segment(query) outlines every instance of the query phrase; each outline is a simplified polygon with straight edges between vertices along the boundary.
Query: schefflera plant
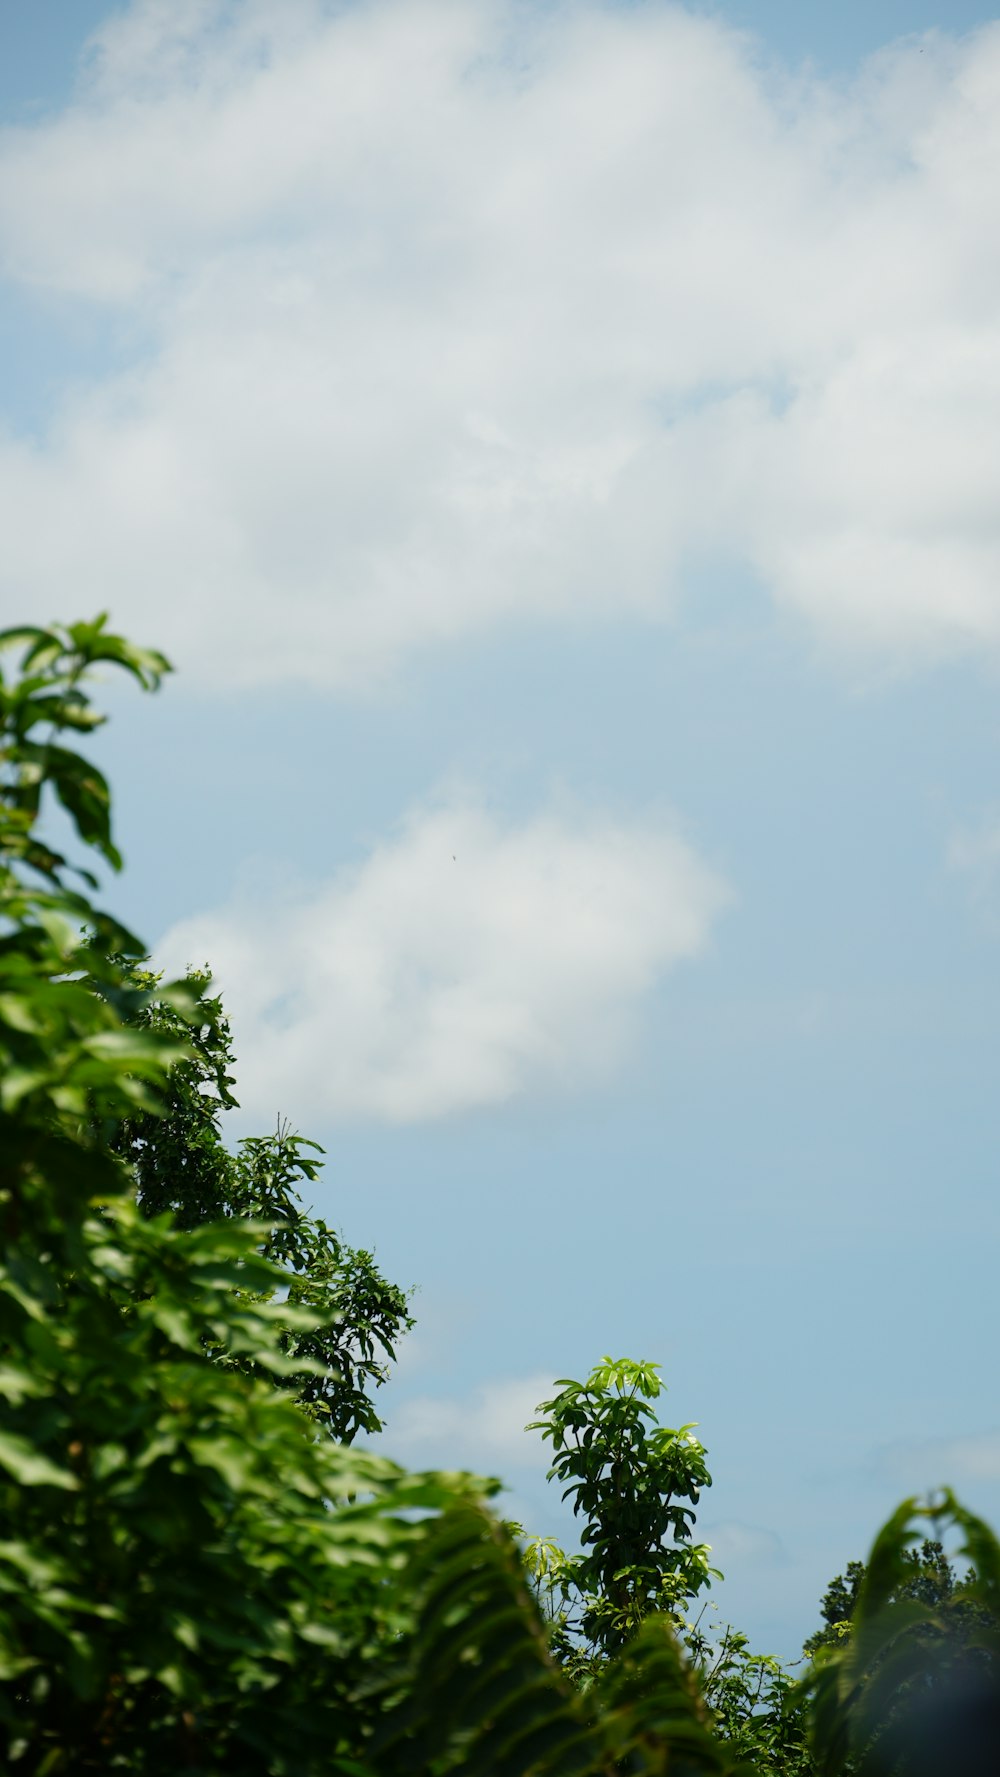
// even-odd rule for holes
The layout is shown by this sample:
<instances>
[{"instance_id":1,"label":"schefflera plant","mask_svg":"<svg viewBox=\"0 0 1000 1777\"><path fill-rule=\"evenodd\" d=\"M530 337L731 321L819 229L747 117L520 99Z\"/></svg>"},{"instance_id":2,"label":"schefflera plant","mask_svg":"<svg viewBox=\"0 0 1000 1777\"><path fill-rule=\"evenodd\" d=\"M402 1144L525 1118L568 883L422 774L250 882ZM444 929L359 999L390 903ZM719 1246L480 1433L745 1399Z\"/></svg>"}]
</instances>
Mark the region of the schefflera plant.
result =
<instances>
[{"instance_id":1,"label":"schefflera plant","mask_svg":"<svg viewBox=\"0 0 1000 1777\"><path fill-rule=\"evenodd\" d=\"M583 1382L560 1378L558 1394L538 1407L539 1416L527 1429L540 1430L554 1451L548 1478L560 1484L581 1523L579 1555L568 1555L550 1538L528 1543L527 1560L553 1628L555 1648L570 1671L582 1682L633 1637L642 1622L653 1613L663 1613L680 1626L686 1606L718 1573L709 1563L709 1548L693 1539L694 1512L703 1490L712 1484L705 1451L690 1424L674 1429L659 1425L653 1404L663 1391L658 1366L650 1362L605 1357Z\"/></svg>"}]
</instances>

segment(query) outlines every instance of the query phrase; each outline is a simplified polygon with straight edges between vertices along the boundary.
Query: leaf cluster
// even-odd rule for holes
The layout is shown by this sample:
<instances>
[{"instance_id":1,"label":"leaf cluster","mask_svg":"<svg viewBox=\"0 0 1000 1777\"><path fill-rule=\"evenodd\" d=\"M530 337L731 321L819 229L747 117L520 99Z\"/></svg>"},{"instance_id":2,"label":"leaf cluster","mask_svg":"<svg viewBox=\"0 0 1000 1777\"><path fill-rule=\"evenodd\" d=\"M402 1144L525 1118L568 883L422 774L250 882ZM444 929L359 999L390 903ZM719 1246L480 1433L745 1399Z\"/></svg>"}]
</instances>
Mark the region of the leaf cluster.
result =
<instances>
[{"instance_id":1,"label":"leaf cluster","mask_svg":"<svg viewBox=\"0 0 1000 1777\"><path fill-rule=\"evenodd\" d=\"M77 1151L80 1119L115 1120L139 1105L153 1107L164 1060L179 1057L183 1044L168 1056L164 1042L122 1028L121 1014L136 1007L139 995L122 977L116 955L138 955L142 945L119 922L95 906L71 878L95 888L92 872L73 867L40 836L39 822L46 790L66 811L80 836L116 869L121 860L112 838L109 786L91 762L59 742L62 730L90 731L101 723L80 683L95 662L114 661L147 688L154 688L168 667L163 657L107 633L103 618L93 623L46 630L27 627L0 632L0 1109L18 1119L0 1159L0 1185L22 1162L35 1144L58 1141L72 1130ZM2 653L18 643L24 647L20 673L5 673ZM77 1169L83 1162L67 1152L66 1163ZM7 1217L17 1213L8 1196Z\"/></svg>"}]
</instances>

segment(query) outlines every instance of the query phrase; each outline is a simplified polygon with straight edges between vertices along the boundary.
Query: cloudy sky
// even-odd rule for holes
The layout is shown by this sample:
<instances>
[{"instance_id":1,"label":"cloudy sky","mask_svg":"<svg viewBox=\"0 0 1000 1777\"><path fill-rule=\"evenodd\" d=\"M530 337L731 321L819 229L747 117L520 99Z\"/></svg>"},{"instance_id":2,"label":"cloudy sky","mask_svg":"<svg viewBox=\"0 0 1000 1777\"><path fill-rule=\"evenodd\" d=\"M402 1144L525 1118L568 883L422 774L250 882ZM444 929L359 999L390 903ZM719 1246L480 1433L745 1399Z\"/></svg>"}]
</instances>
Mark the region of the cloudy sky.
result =
<instances>
[{"instance_id":1,"label":"cloudy sky","mask_svg":"<svg viewBox=\"0 0 1000 1777\"><path fill-rule=\"evenodd\" d=\"M235 1022L242 1106L232 1134L269 1129L279 1111L329 1150L319 1206L415 1295L419 1325L385 1401L391 1454L504 1473L511 1509L544 1532L564 1525L525 1421L555 1375L581 1375L607 1351L661 1362L670 1423L698 1420L716 1478L698 1524L729 1576L718 1602L764 1648L791 1655L815 1624L819 1594L904 1493L951 1482L973 1506L1000 1519L1000 1410L995 1387L1000 1031L1000 27L971 0L874 0L835 8L756 0L687 7L649 0L50 0L0 18L1 600L6 621L111 613L121 629L170 653L178 675L153 702L119 694L101 750L115 785L127 871L115 899L167 966L211 962Z\"/></svg>"}]
</instances>

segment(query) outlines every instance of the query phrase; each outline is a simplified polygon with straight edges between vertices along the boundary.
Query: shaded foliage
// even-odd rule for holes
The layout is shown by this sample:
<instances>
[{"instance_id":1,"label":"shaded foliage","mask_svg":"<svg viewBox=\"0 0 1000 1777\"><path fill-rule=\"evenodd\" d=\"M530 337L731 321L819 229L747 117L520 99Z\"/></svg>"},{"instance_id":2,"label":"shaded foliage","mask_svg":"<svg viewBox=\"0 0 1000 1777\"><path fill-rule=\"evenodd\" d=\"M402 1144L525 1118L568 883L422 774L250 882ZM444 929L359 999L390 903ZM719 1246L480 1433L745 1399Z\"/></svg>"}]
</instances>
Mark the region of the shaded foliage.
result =
<instances>
[{"instance_id":1,"label":"shaded foliage","mask_svg":"<svg viewBox=\"0 0 1000 1777\"><path fill-rule=\"evenodd\" d=\"M312 1311L309 1327L289 1327L282 1335L283 1350L303 1362L281 1380L334 1438L344 1441L383 1429L370 1392L385 1381L400 1338L412 1324L405 1293L383 1277L370 1251L352 1248L322 1219L305 1210L298 1187L319 1177L321 1148L280 1124L272 1136L243 1138L235 1154L222 1141L221 1113L235 1106L235 1059L229 1022L207 972L190 969L183 983L188 995L183 1016L167 997L159 998L160 977L133 964L125 975L146 996L128 1020L132 1027L178 1042L186 1039L189 1053L172 1064L162 1088L162 1104L156 1114L140 1108L114 1128L109 1145L131 1165L140 1209L148 1217L170 1212L176 1226L189 1229L214 1219L234 1217L266 1224L259 1248L283 1273L277 1293L292 1306Z\"/></svg>"},{"instance_id":2,"label":"shaded foliage","mask_svg":"<svg viewBox=\"0 0 1000 1777\"><path fill-rule=\"evenodd\" d=\"M992 1768L1000 1740L1000 1547L991 1530L947 1491L924 1506L915 1499L905 1500L877 1536L854 1601L849 1632L834 1646L821 1647L803 1687L811 1703L813 1749L820 1777L857 1773L859 1777L928 1777L943 1770L976 1771ZM939 1531L958 1532L957 1556L969 1562L968 1576L958 1584L943 1575ZM927 1560L912 1548L929 1519L933 1531Z\"/></svg>"},{"instance_id":3,"label":"shaded foliage","mask_svg":"<svg viewBox=\"0 0 1000 1777\"><path fill-rule=\"evenodd\" d=\"M934 1539L924 1538L917 1548L906 1548L903 1555L903 1576L890 1602L910 1598L932 1608L953 1601L960 1604L975 1580L974 1572L961 1577L947 1556L941 1543ZM853 1561L848 1564L844 1575L836 1575L824 1595L821 1606L822 1627L804 1642L805 1655L814 1656L822 1647L836 1647L848 1635L867 1572L864 1562Z\"/></svg>"}]
</instances>

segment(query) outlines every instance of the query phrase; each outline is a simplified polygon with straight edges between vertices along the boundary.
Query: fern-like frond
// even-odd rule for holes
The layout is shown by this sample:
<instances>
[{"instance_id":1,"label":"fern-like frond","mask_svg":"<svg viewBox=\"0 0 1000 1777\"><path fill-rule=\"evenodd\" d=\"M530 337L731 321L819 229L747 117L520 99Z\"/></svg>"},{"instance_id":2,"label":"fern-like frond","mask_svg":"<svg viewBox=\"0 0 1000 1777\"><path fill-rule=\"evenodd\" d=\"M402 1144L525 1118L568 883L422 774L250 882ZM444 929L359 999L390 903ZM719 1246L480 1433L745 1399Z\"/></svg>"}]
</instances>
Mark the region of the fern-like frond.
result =
<instances>
[{"instance_id":1,"label":"fern-like frond","mask_svg":"<svg viewBox=\"0 0 1000 1777\"><path fill-rule=\"evenodd\" d=\"M716 1733L696 1675L685 1658L669 1618L652 1615L610 1666L590 1695L595 1709L595 1724L601 1736L610 1768L626 1777L752 1777L750 1767L735 1760L723 1740Z\"/></svg>"},{"instance_id":2,"label":"fern-like frond","mask_svg":"<svg viewBox=\"0 0 1000 1777\"><path fill-rule=\"evenodd\" d=\"M472 1499L427 1522L404 1580L414 1609L414 1627L401 1648L397 1702L386 1709L370 1753L373 1769L383 1777L442 1777L451 1772L474 1772L477 1777L596 1777L604 1771L599 1741L548 1651L546 1636L525 1580L518 1550L507 1529Z\"/></svg>"}]
</instances>

